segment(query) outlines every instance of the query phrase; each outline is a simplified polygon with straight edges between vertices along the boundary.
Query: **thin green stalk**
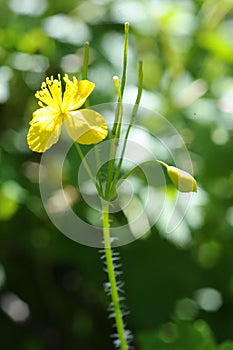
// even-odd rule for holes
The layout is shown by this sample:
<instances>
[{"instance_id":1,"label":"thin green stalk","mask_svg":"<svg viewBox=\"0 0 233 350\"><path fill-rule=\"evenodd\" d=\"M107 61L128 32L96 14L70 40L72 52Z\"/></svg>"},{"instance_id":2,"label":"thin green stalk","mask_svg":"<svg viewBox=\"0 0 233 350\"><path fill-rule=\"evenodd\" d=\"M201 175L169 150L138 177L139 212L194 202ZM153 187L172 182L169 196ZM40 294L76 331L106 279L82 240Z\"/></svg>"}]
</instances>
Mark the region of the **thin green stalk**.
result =
<instances>
[{"instance_id":1,"label":"thin green stalk","mask_svg":"<svg viewBox=\"0 0 233 350\"><path fill-rule=\"evenodd\" d=\"M127 65L128 55L128 40L129 28L129 24L127 21L125 24L125 31L124 46L123 63L123 67L121 83L121 92L120 97L121 95L121 102L122 100L124 91L126 80ZM115 118L113 126L111 133L111 138L116 138L116 132L119 122L119 115L117 112L115 115ZM120 102L120 98L118 93L118 102ZM119 134L118 137L119 139Z\"/></svg>"},{"instance_id":2,"label":"thin green stalk","mask_svg":"<svg viewBox=\"0 0 233 350\"><path fill-rule=\"evenodd\" d=\"M83 80L87 79L88 66L89 56L89 42L85 42L84 47L83 65L82 72L82 78Z\"/></svg>"},{"instance_id":3,"label":"thin green stalk","mask_svg":"<svg viewBox=\"0 0 233 350\"><path fill-rule=\"evenodd\" d=\"M100 174L97 172L99 171L101 166L100 163L100 159L99 154L98 145L95 144L94 147L95 153L96 165L97 181L98 179L99 193L102 198L103 196L103 188L102 183L101 174ZM99 175L98 177L98 173Z\"/></svg>"},{"instance_id":4,"label":"thin green stalk","mask_svg":"<svg viewBox=\"0 0 233 350\"><path fill-rule=\"evenodd\" d=\"M77 150L81 160L91 180L98 190L99 190L99 186L96 182L96 181L88 164L81 149L81 148L77 142L75 142L75 144L76 150Z\"/></svg>"},{"instance_id":5,"label":"thin green stalk","mask_svg":"<svg viewBox=\"0 0 233 350\"><path fill-rule=\"evenodd\" d=\"M85 42L84 47L83 65L82 72L82 79L85 80L87 79L88 68L89 58L89 42L87 42L89 41ZM87 98L83 107L84 108L90 107L89 106L89 99Z\"/></svg>"},{"instance_id":6,"label":"thin green stalk","mask_svg":"<svg viewBox=\"0 0 233 350\"><path fill-rule=\"evenodd\" d=\"M111 133L111 138L113 141L111 142L109 162L108 176L106 186L106 198L111 200L110 195L111 183L113 178L114 172L115 161L115 157L118 145L118 140L120 137L121 126L122 122L123 110L122 100L126 81L127 61L128 57L128 40L129 28L129 24L127 21L125 24L124 53L123 56L123 69L122 73L121 86L117 77L114 77L114 82L116 86L118 94L118 103L116 108L114 124Z\"/></svg>"},{"instance_id":7,"label":"thin green stalk","mask_svg":"<svg viewBox=\"0 0 233 350\"><path fill-rule=\"evenodd\" d=\"M130 170L120 178L118 185L120 186L128 177L134 173L134 172L139 171L143 174L144 174L142 170L142 166L148 164L152 163L152 164L156 162L162 165L167 169L168 165L165 163L159 160L153 159L155 160L150 160L143 162L136 166L132 169Z\"/></svg>"},{"instance_id":8,"label":"thin green stalk","mask_svg":"<svg viewBox=\"0 0 233 350\"><path fill-rule=\"evenodd\" d=\"M116 109L117 119L117 125L115 139L114 137L111 141L109 159L108 174L107 178L105 194L107 199L111 199L109 196L112 181L114 174L115 159L118 146L118 140L120 135L120 131L122 120L123 111L122 104L122 100L121 89L118 77L116 76L113 77L114 83L117 89L118 97L119 102Z\"/></svg>"},{"instance_id":9,"label":"thin green stalk","mask_svg":"<svg viewBox=\"0 0 233 350\"><path fill-rule=\"evenodd\" d=\"M115 77L113 78L117 89L118 95L118 104L116 109L117 117L117 125L115 139L116 137L116 142L118 145L118 140L120 137L120 133L122 121L123 112L122 97L123 99L122 90L119 81L118 77Z\"/></svg>"},{"instance_id":10,"label":"thin green stalk","mask_svg":"<svg viewBox=\"0 0 233 350\"><path fill-rule=\"evenodd\" d=\"M108 276L110 284L110 288L112 301L114 309L115 317L117 332L119 337L120 343L120 350L128 350L127 340L126 339L123 320L121 311L120 306L119 296L117 288L115 272L113 263L112 254L111 242L110 238L109 217L109 202L102 202L103 227L104 243L106 257L106 261Z\"/></svg>"},{"instance_id":11,"label":"thin green stalk","mask_svg":"<svg viewBox=\"0 0 233 350\"><path fill-rule=\"evenodd\" d=\"M136 99L132 112L130 120L126 133L124 140L124 142L120 158L112 183L112 189L114 190L119 176L123 160L129 134L131 128L133 124L137 113L141 98L143 85L143 62L141 61L139 61L138 78L138 90Z\"/></svg>"},{"instance_id":12,"label":"thin green stalk","mask_svg":"<svg viewBox=\"0 0 233 350\"><path fill-rule=\"evenodd\" d=\"M128 49L128 38L129 28L129 24L127 21L125 24L125 33L124 48L123 65L123 69L121 83L121 95L123 96L125 84L126 82L126 73L127 67Z\"/></svg>"}]
</instances>

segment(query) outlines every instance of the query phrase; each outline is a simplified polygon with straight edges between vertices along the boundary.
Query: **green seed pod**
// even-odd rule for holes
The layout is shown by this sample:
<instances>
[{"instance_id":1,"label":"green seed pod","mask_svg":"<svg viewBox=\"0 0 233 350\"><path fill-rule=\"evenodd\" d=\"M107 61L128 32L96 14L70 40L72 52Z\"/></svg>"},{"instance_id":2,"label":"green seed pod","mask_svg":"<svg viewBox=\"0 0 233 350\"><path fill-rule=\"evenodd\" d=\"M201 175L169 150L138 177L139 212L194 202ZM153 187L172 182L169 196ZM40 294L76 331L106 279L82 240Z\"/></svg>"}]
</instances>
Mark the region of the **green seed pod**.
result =
<instances>
[{"instance_id":1,"label":"green seed pod","mask_svg":"<svg viewBox=\"0 0 233 350\"><path fill-rule=\"evenodd\" d=\"M184 192L197 192L197 184L195 179L187 172L173 166L170 166L163 162L159 161L158 160L159 163L165 167L166 167L168 176L174 185L179 191Z\"/></svg>"}]
</instances>

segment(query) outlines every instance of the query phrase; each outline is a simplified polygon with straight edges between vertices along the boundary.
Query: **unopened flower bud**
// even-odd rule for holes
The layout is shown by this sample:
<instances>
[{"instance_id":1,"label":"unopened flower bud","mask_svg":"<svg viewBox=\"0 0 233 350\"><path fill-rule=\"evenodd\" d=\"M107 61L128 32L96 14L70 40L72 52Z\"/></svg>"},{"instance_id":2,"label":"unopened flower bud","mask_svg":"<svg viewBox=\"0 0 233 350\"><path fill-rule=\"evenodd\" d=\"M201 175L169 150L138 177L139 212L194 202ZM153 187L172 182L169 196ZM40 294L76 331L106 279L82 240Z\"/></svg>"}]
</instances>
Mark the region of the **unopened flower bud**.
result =
<instances>
[{"instance_id":1,"label":"unopened flower bud","mask_svg":"<svg viewBox=\"0 0 233 350\"><path fill-rule=\"evenodd\" d=\"M197 192L197 184L195 179L189 173L178 168L173 166L170 166L163 162L159 161L157 161L161 164L166 167L168 176L174 185L179 191L184 192Z\"/></svg>"},{"instance_id":2,"label":"unopened flower bud","mask_svg":"<svg viewBox=\"0 0 233 350\"><path fill-rule=\"evenodd\" d=\"M196 180L187 172L173 166L169 166L168 165L167 170L168 175L175 186L179 191L184 192L197 192L197 187Z\"/></svg>"}]
</instances>

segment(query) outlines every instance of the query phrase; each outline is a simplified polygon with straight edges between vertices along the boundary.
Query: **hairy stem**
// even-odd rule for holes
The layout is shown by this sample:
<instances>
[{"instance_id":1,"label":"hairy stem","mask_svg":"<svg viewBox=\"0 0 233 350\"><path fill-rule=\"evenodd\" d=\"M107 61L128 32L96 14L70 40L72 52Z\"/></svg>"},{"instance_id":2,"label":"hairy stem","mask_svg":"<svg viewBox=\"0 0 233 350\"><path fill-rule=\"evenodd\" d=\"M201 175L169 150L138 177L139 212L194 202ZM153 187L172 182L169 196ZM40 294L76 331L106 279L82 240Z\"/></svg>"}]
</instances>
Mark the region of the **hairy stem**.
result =
<instances>
[{"instance_id":1,"label":"hairy stem","mask_svg":"<svg viewBox=\"0 0 233 350\"><path fill-rule=\"evenodd\" d=\"M120 350L128 350L128 347L125 332L122 314L120 306L119 294L118 293L115 272L113 262L110 233L109 222L109 202L102 202L103 227L104 241L105 252L106 258L106 263L108 275L110 286L111 297L114 309L115 319L116 323L116 327L120 342Z\"/></svg>"}]
</instances>

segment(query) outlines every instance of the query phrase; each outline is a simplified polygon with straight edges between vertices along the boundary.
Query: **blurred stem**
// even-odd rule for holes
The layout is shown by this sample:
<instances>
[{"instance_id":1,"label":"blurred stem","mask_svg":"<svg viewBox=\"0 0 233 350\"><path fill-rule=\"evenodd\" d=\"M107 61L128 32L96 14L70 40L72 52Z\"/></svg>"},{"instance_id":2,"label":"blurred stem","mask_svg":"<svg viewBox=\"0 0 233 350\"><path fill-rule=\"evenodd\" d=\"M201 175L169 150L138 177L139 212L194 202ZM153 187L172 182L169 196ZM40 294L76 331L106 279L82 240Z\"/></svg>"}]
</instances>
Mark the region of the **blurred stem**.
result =
<instances>
[{"instance_id":1,"label":"blurred stem","mask_svg":"<svg viewBox=\"0 0 233 350\"><path fill-rule=\"evenodd\" d=\"M85 80L87 79L88 64L89 58L89 42L85 42L84 47L83 65L82 74L82 79Z\"/></svg>"},{"instance_id":2,"label":"blurred stem","mask_svg":"<svg viewBox=\"0 0 233 350\"><path fill-rule=\"evenodd\" d=\"M82 79L85 80L87 79L88 66L89 58L89 42L87 42L89 41L85 42L84 47L83 65L82 72ZM84 108L87 108L89 105L89 101L87 98L84 105Z\"/></svg>"},{"instance_id":3,"label":"blurred stem","mask_svg":"<svg viewBox=\"0 0 233 350\"><path fill-rule=\"evenodd\" d=\"M182 61L177 51L175 51L171 43L171 39L165 28L161 28L160 33L161 42L163 47L163 52L164 60L166 63L166 70L168 67L170 74L170 83L182 72L183 68Z\"/></svg>"},{"instance_id":4,"label":"blurred stem","mask_svg":"<svg viewBox=\"0 0 233 350\"><path fill-rule=\"evenodd\" d=\"M114 309L115 318L117 331L119 337L120 343L120 350L128 350L128 346L127 343L124 329L124 325L121 311L120 306L119 295L118 293L115 272L113 262L111 243L109 223L109 203L104 201L102 203L103 231L104 239L104 244L106 259L108 278L110 283L110 287L111 297Z\"/></svg>"}]
</instances>

